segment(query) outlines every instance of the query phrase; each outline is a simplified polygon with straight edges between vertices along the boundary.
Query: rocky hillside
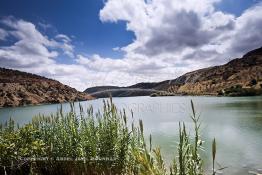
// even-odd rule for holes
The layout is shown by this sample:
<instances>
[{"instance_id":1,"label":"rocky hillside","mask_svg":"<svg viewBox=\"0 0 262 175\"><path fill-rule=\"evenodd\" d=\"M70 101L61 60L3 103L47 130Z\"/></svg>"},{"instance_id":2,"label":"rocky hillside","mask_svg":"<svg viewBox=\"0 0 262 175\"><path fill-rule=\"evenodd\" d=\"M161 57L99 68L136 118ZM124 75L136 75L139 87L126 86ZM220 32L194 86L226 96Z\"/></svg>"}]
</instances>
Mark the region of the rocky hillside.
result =
<instances>
[{"instance_id":1,"label":"rocky hillside","mask_svg":"<svg viewBox=\"0 0 262 175\"><path fill-rule=\"evenodd\" d=\"M169 83L161 83L162 87L159 86L154 88L165 90L170 92L191 94L198 95L206 94L215 95L224 95L225 92L229 92L230 88L232 90L238 88L239 90L244 89L248 91L252 89L255 93L256 90L260 91L262 82L262 48L259 48L248 53L241 58L238 58L231 61L224 65L207 68L187 73L184 75L168 82Z\"/></svg>"},{"instance_id":2,"label":"rocky hillside","mask_svg":"<svg viewBox=\"0 0 262 175\"><path fill-rule=\"evenodd\" d=\"M14 106L29 105L34 104L57 103L88 100L94 98L89 95L85 93L77 91L77 90L61 83L57 81L53 80L47 78L32 74L4 68L0 68L0 107Z\"/></svg>"},{"instance_id":3,"label":"rocky hillside","mask_svg":"<svg viewBox=\"0 0 262 175\"><path fill-rule=\"evenodd\" d=\"M185 74L175 79L156 83L141 83L131 86L124 88L129 88L148 89L157 91L159 92L154 93L154 96L165 95L180 95L178 94L186 95L184 94L193 95L228 95L232 96L251 95L258 95L262 93L262 47L255 50L251 51L246 54L241 58L236 58L224 65L216 66L198 70L191 72ZM92 93L97 93L101 90L94 88ZM98 87L104 90L108 88ZM89 88L85 91L88 92Z\"/></svg>"}]
</instances>

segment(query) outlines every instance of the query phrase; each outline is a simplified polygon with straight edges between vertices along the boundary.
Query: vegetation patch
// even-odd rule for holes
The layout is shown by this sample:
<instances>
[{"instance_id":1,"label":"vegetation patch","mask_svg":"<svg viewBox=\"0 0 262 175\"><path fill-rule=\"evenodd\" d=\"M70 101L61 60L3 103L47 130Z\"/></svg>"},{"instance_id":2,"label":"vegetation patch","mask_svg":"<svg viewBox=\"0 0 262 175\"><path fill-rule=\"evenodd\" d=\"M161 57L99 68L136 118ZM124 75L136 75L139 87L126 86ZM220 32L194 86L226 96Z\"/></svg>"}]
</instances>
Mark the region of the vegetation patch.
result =
<instances>
[{"instance_id":1,"label":"vegetation patch","mask_svg":"<svg viewBox=\"0 0 262 175\"><path fill-rule=\"evenodd\" d=\"M255 96L260 95L262 94L262 90L261 88L259 89L251 87L248 87L244 88L240 85L237 85L233 86L229 87L231 88L227 88L223 90L218 92L218 95L229 96Z\"/></svg>"},{"instance_id":2,"label":"vegetation patch","mask_svg":"<svg viewBox=\"0 0 262 175\"><path fill-rule=\"evenodd\" d=\"M11 119L0 127L0 174L103 174L152 175L200 175L204 174L203 163L199 153L201 151L203 142L200 137L199 130L200 126L199 122L199 118L196 114L193 103L191 101L192 111L192 120L194 124L194 134L191 138L184 123L179 123L179 137L176 154L175 153L172 165L166 166L159 147L152 148L152 137L149 138L149 142L147 142L144 136L144 129L142 120L137 124L134 122L128 122L125 110L119 111L111 101L105 102L102 110L94 113L92 106L86 110L79 104L80 113L76 112L76 108L72 103L70 112L64 113L62 108L55 114L48 116L37 116L29 123L21 127L17 125ZM213 146L213 161L215 161L216 148L214 141ZM214 168L212 173L215 174Z\"/></svg>"}]
</instances>

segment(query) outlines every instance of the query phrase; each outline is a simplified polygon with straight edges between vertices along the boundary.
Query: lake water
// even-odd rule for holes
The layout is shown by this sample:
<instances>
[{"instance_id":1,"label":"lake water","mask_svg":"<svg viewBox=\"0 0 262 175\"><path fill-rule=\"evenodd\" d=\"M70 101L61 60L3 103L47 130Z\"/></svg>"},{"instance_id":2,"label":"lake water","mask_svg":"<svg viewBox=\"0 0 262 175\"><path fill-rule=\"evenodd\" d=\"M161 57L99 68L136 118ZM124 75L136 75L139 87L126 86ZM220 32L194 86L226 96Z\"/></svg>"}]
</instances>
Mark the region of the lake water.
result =
<instances>
[{"instance_id":1,"label":"lake water","mask_svg":"<svg viewBox=\"0 0 262 175\"><path fill-rule=\"evenodd\" d=\"M124 108L128 111L133 110L134 114L135 120L142 119L144 123L145 133L148 136L150 132L153 137L153 143L160 146L167 162L171 161L176 150L177 143L178 125L179 121L184 121L189 126L193 125L190 119L191 110L190 105L191 98L194 102L197 113L201 115L202 126L201 130L202 138L205 142L203 155L205 158L205 163L207 170L210 170L211 156L211 140L216 137L217 145L217 162L223 167L225 166L229 168L223 170L223 174L236 175L246 175L250 171L256 171L262 168L262 96L254 97L201 97L180 96L176 97L142 97L112 98L117 107ZM11 117L17 122L21 124L29 122L34 115L54 113L60 108L60 105L52 104L54 105L29 106L27 107L5 108L0 109L0 122L3 123ZM102 99L99 99L80 103L85 107L93 105L95 110L100 109L102 105ZM64 103L62 108L69 111L69 104Z\"/></svg>"}]
</instances>

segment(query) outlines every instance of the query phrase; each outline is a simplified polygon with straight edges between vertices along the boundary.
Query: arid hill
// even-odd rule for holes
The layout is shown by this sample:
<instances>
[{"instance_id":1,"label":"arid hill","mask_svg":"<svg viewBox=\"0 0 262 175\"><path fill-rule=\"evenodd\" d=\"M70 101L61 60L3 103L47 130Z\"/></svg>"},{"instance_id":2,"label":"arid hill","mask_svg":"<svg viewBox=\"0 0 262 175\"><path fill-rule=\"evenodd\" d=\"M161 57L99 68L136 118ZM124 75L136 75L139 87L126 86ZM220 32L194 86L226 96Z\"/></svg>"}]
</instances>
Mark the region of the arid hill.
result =
<instances>
[{"instance_id":1,"label":"arid hill","mask_svg":"<svg viewBox=\"0 0 262 175\"><path fill-rule=\"evenodd\" d=\"M262 47L255 50L251 51L246 54L241 58L236 58L224 65L216 66L202 69L187 73L175 79L171 80L167 80L162 82L146 83L139 83L128 87L123 87L127 89L127 90L131 88L143 89L147 89L159 91L153 94L153 96L170 95L227 95L232 96L253 95L257 95L261 94L262 88ZM101 95L100 91L102 88L104 92L107 88L100 87L98 88L92 87L92 93L99 94ZM119 88L111 87L110 90L117 89ZM133 91L132 96L137 95ZM84 92L89 92L89 88ZM115 91L114 94L118 95Z\"/></svg>"},{"instance_id":2,"label":"arid hill","mask_svg":"<svg viewBox=\"0 0 262 175\"><path fill-rule=\"evenodd\" d=\"M40 76L32 74L10 69L0 68L0 107L15 106L51 103L58 103L76 101L80 101L92 99L93 97L85 93L77 91L77 90L61 83L57 81Z\"/></svg>"},{"instance_id":3,"label":"arid hill","mask_svg":"<svg viewBox=\"0 0 262 175\"><path fill-rule=\"evenodd\" d=\"M222 95L226 92L231 90L234 91L234 89L257 90L261 89L262 79L262 48L259 48L248 53L241 58L238 58L231 61L224 65L207 68L187 73L182 76L168 82L160 85L157 89L159 88L170 92L191 94L196 95L208 94L213 95Z\"/></svg>"}]
</instances>

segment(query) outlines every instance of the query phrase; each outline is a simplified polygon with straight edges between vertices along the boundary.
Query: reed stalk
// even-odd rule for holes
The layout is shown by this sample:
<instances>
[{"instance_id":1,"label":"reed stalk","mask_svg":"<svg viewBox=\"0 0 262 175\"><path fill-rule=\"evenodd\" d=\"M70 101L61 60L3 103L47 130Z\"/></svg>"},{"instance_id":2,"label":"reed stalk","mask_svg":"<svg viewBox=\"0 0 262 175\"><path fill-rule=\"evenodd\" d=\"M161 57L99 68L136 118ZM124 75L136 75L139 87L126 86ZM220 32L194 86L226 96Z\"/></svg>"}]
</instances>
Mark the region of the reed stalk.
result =
<instances>
[{"instance_id":1,"label":"reed stalk","mask_svg":"<svg viewBox=\"0 0 262 175\"><path fill-rule=\"evenodd\" d=\"M203 162L200 156L199 152L202 148L203 141L200 138L200 126L199 117L196 113L193 102L191 101L192 114L191 118L193 122L194 134L191 138L188 132L185 123L179 123L179 138L176 153L172 164L168 171L161 152L161 148L152 146L152 135L149 136L149 147L144 135L145 129L142 120L139 120L138 125L133 121L129 122L125 110L118 110L111 100L105 101L102 110L95 113L92 106L85 110L79 103L78 107L80 112L76 113L76 107L74 103L70 104L70 112L64 112L62 106L56 113L47 116L39 115L33 118L31 122L23 126L16 126L15 122L11 119L4 124L0 126L0 174L100 174L152 175L203 175ZM214 163L216 151L215 140L213 141L213 175L214 175ZM130 118L133 119L133 112Z\"/></svg>"}]
</instances>

